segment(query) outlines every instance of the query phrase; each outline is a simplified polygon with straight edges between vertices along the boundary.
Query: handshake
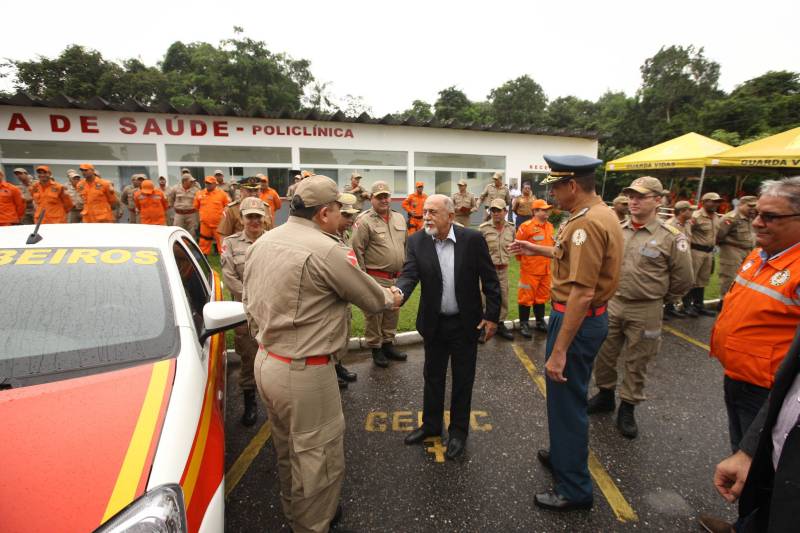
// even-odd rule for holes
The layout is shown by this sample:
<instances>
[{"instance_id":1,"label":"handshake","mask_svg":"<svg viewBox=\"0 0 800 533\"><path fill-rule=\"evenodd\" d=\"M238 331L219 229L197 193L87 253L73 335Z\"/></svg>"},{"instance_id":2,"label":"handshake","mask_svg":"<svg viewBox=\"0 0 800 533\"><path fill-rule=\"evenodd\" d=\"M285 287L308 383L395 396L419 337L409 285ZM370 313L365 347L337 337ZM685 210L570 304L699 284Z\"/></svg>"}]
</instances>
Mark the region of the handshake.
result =
<instances>
[{"instance_id":1,"label":"handshake","mask_svg":"<svg viewBox=\"0 0 800 533\"><path fill-rule=\"evenodd\" d=\"M399 309L403 302L403 296L402 291L396 287L391 287L384 289L389 292L389 294L393 301L392 306L391 304L390 310L394 311Z\"/></svg>"}]
</instances>

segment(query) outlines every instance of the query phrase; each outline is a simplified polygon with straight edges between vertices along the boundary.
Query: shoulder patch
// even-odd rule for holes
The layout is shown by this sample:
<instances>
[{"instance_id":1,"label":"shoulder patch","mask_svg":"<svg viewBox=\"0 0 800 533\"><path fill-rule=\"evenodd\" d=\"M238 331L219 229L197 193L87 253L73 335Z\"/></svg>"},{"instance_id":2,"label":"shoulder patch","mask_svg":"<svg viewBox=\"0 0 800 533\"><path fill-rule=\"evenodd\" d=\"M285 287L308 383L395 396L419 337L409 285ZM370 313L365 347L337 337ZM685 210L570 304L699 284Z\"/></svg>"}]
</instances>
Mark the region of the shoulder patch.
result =
<instances>
[{"instance_id":1,"label":"shoulder patch","mask_svg":"<svg viewBox=\"0 0 800 533\"><path fill-rule=\"evenodd\" d=\"M358 263L356 255L353 249L351 248L347 248L347 250L346 257L348 261L353 267L358 268Z\"/></svg>"},{"instance_id":2,"label":"shoulder patch","mask_svg":"<svg viewBox=\"0 0 800 533\"><path fill-rule=\"evenodd\" d=\"M589 211L589 207L586 207L582 209L577 213L569 218L569 222L570 221L574 220L583 216Z\"/></svg>"}]
</instances>

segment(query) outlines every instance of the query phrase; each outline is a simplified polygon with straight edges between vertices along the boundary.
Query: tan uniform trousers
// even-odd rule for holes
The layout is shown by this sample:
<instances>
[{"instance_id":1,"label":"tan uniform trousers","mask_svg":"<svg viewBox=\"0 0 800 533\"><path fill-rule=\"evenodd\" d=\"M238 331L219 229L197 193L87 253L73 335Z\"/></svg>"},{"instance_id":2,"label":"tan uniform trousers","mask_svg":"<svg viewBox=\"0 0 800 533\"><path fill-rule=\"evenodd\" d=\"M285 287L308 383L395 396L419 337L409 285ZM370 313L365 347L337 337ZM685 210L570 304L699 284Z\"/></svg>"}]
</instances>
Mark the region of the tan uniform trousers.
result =
<instances>
[{"instance_id":1,"label":"tan uniform trousers","mask_svg":"<svg viewBox=\"0 0 800 533\"><path fill-rule=\"evenodd\" d=\"M613 389L617 386L618 366L620 359L623 376L620 391L620 398L632 404L636 404L646 399L644 392L647 364L658 353L661 343L662 315L663 311L662 300L641 301L637 300L626 300L616 296L608 303L608 335L599 352L594 367L595 382L598 388Z\"/></svg>"},{"instance_id":2,"label":"tan uniform trousers","mask_svg":"<svg viewBox=\"0 0 800 533\"><path fill-rule=\"evenodd\" d=\"M249 327L245 324L234 329L234 348L236 353L240 355L241 359L241 364L238 383L240 390L255 390L254 363L256 354L258 350L258 343L250 334Z\"/></svg>"},{"instance_id":3,"label":"tan uniform trousers","mask_svg":"<svg viewBox=\"0 0 800 533\"><path fill-rule=\"evenodd\" d=\"M175 213L174 225L181 227L191 234L193 237L197 238L197 231L199 224L199 217L198 213L184 214Z\"/></svg>"},{"instance_id":4,"label":"tan uniform trousers","mask_svg":"<svg viewBox=\"0 0 800 533\"><path fill-rule=\"evenodd\" d=\"M370 348L379 348L383 344L393 342L396 335L399 318L399 310L393 311L390 310L375 314L365 313L365 336L367 344ZM382 287L393 287L396 281L372 276Z\"/></svg>"},{"instance_id":5,"label":"tan uniform trousers","mask_svg":"<svg viewBox=\"0 0 800 533\"><path fill-rule=\"evenodd\" d=\"M501 301L499 320L502 321L506 320L508 313L509 302L508 277L508 267L500 269L496 269L497 275L500 283ZM485 297L482 292L481 296L484 308L485 308Z\"/></svg>"},{"instance_id":6,"label":"tan uniform trousers","mask_svg":"<svg viewBox=\"0 0 800 533\"><path fill-rule=\"evenodd\" d=\"M276 452L283 510L293 533L323 533L328 531L340 500L341 487L345 472L343 445L345 425L338 385L333 362L323 365L306 365L303 359L287 363L268 356L264 349L259 349L255 362L257 386L271 423L273 444Z\"/></svg>"},{"instance_id":7,"label":"tan uniform trousers","mask_svg":"<svg viewBox=\"0 0 800 533\"><path fill-rule=\"evenodd\" d=\"M735 278L740 266L749 253L749 251L735 246L727 245L720 245L719 264L720 298L727 293Z\"/></svg>"},{"instance_id":8,"label":"tan uniform trousers","mask_svg":"<svg viewBox=\"0 0 800 533\"><path fill-rule=\"evenodd\" d=\"M694 288L707 287L711 274L713 261L713 252L704 252L692 249L691 252L695 283Z\"/></svg>"},{"instance_id":9,"label":"tan uniform trousers","mask_svg":"<svg viewBox=\"0 0 800 533\"><path fill-rule=\"evenodd\" d=\"M459 223L465 227L469 227L470 225L470 215L460 214L456 214L455 216L455 220Z\"/></svg>"},{"instance_id":10,"label":"tan uniform trousers","mask_svg":"<svg viewBox=\"0 0 800 533\"><path fill-rule=\"evenodd\" d=\"M333 357L335 363L340 363L349 351L348 345L351 334L352 318L352 306L348 305L347 310L347 325L348 337L343 348L334 353L332 357Z\"/></svg>"}]
</instances>

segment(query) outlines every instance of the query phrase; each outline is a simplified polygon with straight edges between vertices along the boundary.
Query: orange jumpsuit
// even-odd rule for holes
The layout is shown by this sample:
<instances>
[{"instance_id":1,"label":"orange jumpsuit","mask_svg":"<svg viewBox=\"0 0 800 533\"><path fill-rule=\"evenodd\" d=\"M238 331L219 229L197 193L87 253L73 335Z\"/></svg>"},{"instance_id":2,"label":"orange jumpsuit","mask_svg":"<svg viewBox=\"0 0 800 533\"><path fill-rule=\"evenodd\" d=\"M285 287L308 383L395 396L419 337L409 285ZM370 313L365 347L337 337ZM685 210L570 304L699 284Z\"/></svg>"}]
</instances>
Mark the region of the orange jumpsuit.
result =
<instances>
[{"instance_id":1,"label":"orange jumpsuit","mask_svg":"<svg viewBox=\"0 0 800 533\"><path fill-rule=\"evenodd\" d=\"M270 209L273 222L275 219L275 212L280 209L282 204L279 196L276 190L270 187L265 191L260 192L260 199L268 205Z\"/></svg>"},{"instance_id":2,"label":"orange jumpsuit","mask_svg":"<svg viewBox=\"0 0 800 533\"><path fill-rule=\"evenodd\" d=\"M529 306L546 303L549 299L551 283L551 258L539 256L518 256L517 258L520 262L520 275L518 287L518 305ZM554 229L551 223L547 221L541 223L535 217L520 225L515 238L544 246L554 246Z\"/></svg>"},{"instance_id":3,"label":"orange jumpsuit","mask_svg":"<svg viewBox=\"0 0 800 533\"><path fill-rule=\"evenodd\" d=\"M47 185L43 186L38 182L31 185L30 190L36 208L34 216L34 222L37 221L42 209L44 208L45 214L42 224L57 223L66 223L68 214L73 206L73 202L66 189L62 184L56 182L51 179Z\"/></svg>"},{"instance_id":4,"label":"orange jumpsuit","mask_svg":"<svg viewBox=\"0 0 800 533\"><path fill-rule=\"evenodd\" d=\"M423 221L422 216L424 203L428 196L424 193L418 194L414 192L407 197L402 203L403 209L408 213L409 219L409 223L408 234L409 236L418 230L422 229L423 225Z\"/></svg>"},{"instance_id":5,"label":"orange jumpsuit","mask_svg":"<svg viewBox=\"0 0 800 533\"><path fill-rule=\"evenodd\" d=\"M84 200L84 208L81 213L83 223L110 222L115 222L115 218L112 206L118 203L116 194L111 183L99 177L95 177L91 183L82 178L76 187L78 192Z\"/></svg>"},{"instance_id":6,"label":"orange jumpsuit","mask_svg":"<svg viewBox=\"0 0 800 533\"><path fill-rule=\"evenodd\" d=\"M19 223L25 213L26 203L19 188L14 185L4 181L0 181L0 226L6 226Z\"/></svg>"},{"instance_id":7,"label":"orange jumpsuit","mask_svg":"<svg viewBox=\"0 0 800 533\"><path fill-rule=\"evenodd\" d=\"M166 212L169 206L164 193L159 189L146 189L142 188L134 193L134 204L140 216L140 224L166 225Z\"/></svg>"},{"instance_id":8,"label":"orange jumpsuit","mask_svg":"<svg viewBox=\"0 0 800 533\"><path fill-rule=\"evenodd\" d=\"M208 189L203 189L197 192L194 199L194 208L199 211L200 224L199 239L199 245L203 254L210 255L212 250L212 242L216 241L218 253L222 251L222 238L216 230L222 218L224 209L231 200L223 190L217 188L209 192Z\"/></svg>"}]
</instances>

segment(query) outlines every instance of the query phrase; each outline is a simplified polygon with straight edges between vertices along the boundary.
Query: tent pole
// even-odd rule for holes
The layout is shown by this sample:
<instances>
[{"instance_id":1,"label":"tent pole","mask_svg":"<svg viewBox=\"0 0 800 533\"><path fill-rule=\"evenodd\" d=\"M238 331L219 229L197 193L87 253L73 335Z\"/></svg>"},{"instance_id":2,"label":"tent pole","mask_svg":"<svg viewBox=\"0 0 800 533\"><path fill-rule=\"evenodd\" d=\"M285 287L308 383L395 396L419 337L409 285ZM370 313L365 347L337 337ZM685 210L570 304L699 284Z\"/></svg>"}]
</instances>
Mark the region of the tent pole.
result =
<instances>
[{"instance_id":1,"label":"tent pole","mask_svg":"<svg viewBox=\"0 0 800 533\"><path fill-rule=\"evenodd\" d=\"M696 197L697 201L697 205L700 205L700 201L701 197L706 169L705 165L702 169Z\"/></svg>"},{"instance_id":2,"label":"tent pole","mask_svg":"<svg viewBox=\"0 0 800 533\"><path fill-rule=\"evenodd\" d=\"M601 199L604 199L605 186L606 184L607 170L604 170L604 174L601 192Z\"/></svg>"}]
</instances>

